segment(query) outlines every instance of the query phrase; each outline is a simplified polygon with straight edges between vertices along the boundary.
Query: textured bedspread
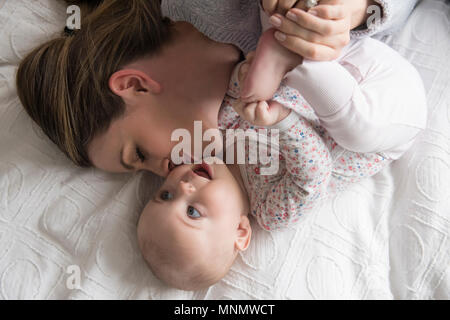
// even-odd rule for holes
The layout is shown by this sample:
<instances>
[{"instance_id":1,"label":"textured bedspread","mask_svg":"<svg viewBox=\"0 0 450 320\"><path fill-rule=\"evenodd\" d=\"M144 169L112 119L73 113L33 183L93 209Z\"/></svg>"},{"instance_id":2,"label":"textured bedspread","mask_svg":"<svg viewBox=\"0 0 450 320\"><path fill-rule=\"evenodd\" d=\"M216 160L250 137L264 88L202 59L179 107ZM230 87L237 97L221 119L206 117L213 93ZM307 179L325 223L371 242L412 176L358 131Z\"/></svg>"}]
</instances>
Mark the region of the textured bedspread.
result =
<instances>
[{"instance_id":1,"label":"textured bedspread","mask_svg":"<svg viewBox=\"0 0 450 320\"><path fill-rule=\"evenodd\" d=\"M15 93L14 77L19 61L31 48L62 30L66 17L65 8L49 0L0 0L0 297L4 299L234 299L450 299L450 7L441 0L424 0L416 9L403 31L387 41L418 68L425 82L428 93L429 115L428 129L420 136L412 149L400 160L378 175L333 198L313 217L298 228L269 233L254 225L254 238L248 251L239 256L231 271L221 282L207 290L196 292L184 292L168 288L153 277L139 254L136 238L136 224L139 213L156 180L148 174L126 175L110 175L93 169L83 170L74 167L28 118ZM71 287L73 272L80 268L80 288Z\"/></svg>"}]
</instances>

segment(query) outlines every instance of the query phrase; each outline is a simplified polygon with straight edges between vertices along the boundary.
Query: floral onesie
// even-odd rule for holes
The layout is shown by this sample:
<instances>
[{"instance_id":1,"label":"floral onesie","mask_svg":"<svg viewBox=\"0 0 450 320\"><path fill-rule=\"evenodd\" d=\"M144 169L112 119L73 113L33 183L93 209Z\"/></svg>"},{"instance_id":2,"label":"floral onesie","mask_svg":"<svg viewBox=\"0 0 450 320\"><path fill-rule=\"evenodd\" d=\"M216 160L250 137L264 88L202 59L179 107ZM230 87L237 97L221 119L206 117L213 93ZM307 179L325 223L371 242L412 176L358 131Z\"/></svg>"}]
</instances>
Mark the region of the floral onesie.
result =
<instances>
[{"instance_id":1,"label":"floral onesie","mask_svg":"<svg viewBox=\"0 0 450 320\"><path fill-rule=\"evenodd\" d=\"M223 102L219 117L219 127L224 130L233 129L253 130L265 133L277 129L279 133L279 147L276 154L267 151L272 149L267 146L263 148L271 160L279 162L277 173L269 175L262 174L263 169L269 165L264 166L259 163L253 164L247 163L240 166L241 174L249 196L251 207L251 212L256 218L261 227L267 230L273 230L292 225L309 215L323 199L353 183L374 175L391 162L381 154L374 153L366 154L355 153L344 149L335 143L333 139L323 128L313 110L303 98L298 91L282 84L273 99L293 111L288 117L276 125L269 127L257 127L244 120L234 111L233 106L240 91L236 68L231 80L228 93ZM248 161L250 153L255 152L256 145L248 142L245 146L246 157Z\"/></svg>"}]
</instances>

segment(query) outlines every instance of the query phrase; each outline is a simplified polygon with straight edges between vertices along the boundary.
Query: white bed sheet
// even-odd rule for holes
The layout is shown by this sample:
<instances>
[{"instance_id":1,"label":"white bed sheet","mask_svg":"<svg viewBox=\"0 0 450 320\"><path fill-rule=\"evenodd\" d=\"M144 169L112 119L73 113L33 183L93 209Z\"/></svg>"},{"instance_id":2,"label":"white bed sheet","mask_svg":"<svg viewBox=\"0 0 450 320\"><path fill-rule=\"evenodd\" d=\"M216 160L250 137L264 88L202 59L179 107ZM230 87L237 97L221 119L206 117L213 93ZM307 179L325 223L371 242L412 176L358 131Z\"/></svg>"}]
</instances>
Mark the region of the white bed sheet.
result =
<instances>
[{"instance_id":1,"label":"white bed sheet","mask_svg":"<svg viewBox=\"0 0 450 320\"><path fill-rule=\"evenodd\" d=\"M377 176L351 188L333 199L307 223L295 229L271 233L263 231L254 224L254 238L248 251L241 255L224 280L205 291L186 292L168 288L155 279L140 256L135 236L137 218L154 180L148 175L113 175L93 170L82 170L75 167L49 142L27 116L15 93L14 77L19 61L31 48L62 30L66 16L64 7L49 0L0 0L0 297L6 299L304 299L450 299L450 93L450 6L444 5L443 0L425 0L416 9L403 31L389 40L390 44L411 61L418 68L426 83L430 113L428 127L411 150L400 160ZM81 288L68 289L68 267L78 265L81 271Z\"/></svg>"}]
</instances>

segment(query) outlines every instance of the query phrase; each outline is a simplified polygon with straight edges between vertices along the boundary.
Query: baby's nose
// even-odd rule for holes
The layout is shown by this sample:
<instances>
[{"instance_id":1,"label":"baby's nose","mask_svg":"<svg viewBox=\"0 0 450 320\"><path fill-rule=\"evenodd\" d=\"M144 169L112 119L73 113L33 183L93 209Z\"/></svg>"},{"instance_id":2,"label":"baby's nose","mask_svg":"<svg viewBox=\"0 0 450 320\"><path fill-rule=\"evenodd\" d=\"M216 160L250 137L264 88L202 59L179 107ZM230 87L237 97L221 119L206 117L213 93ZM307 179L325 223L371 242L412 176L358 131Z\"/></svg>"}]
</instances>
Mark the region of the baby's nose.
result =
<instances>
[{"instance_id":1,"label":"baby's nose","mask_svg":"<svg viewBox=\"0 0 450 320\"><path fill-rule=\"evenodd\" d=\"M187 194L193 194L191 193L195 192L195 187L189 182L188 182L181 180L179 184L179 189L182 193Z\"/></svg>"}]
</instances>

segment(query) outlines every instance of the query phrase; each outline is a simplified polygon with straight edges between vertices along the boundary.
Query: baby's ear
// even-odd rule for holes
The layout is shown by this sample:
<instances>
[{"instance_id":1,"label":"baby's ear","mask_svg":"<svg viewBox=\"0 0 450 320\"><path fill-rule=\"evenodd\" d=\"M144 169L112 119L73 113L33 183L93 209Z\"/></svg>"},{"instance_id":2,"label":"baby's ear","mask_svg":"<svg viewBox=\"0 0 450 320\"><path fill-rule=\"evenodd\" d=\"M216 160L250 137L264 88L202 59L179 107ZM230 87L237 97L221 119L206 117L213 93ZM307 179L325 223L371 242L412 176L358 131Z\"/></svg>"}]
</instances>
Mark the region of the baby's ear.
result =
<instances>
[{"instance_id":1,"label":"baby's ear","mask_svg":"<svg viewBox=\"0 0 450 320\"><path fill-rule=\"evenodd\" d=\"M236 250L241 251L245 251L248 247L250 243L251 238L251 234L252 232L250 222L247 216L243 215L242 215L240 219L240 222L237 229L237 237L235 242L235 246Z\"/></svg>"}]
</instances>

